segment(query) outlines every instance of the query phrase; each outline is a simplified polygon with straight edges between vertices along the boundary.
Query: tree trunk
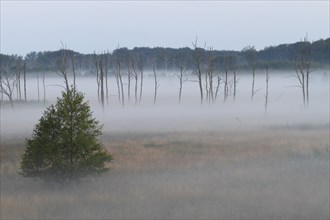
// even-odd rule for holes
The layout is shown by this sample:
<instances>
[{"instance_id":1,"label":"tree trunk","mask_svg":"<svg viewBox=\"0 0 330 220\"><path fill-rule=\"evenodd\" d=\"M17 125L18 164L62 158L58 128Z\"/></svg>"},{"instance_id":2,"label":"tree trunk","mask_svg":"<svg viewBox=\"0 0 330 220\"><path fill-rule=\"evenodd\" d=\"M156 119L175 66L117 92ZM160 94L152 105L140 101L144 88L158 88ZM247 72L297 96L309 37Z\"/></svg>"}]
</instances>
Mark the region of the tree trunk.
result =
<instances>
[{"instance_id":1,"label":"tree trunk","mask_svg":"<svg viewBox=\"0 0 330 220\"><path fill-rule=\"evenodd\" d=\"M23 71L24 85L24 99L26 103L27 100L26 85L26 63L25 61L23 67Z\"/></svg>"},{"instance_id":2,"label":"tree trunk","mask_svg":"<svg viewBox=\"0 0 330 220\"><path fill-rule=\"evenodd\" d=\"M234 76L234 84L233 99L234 103L236 99L237 82L238 82L237 78L237 74L235 69L233 72Z\"/></svg>"},{"instance_id":3,"label":"tree trunk","mask_svg":"<svg viewBox=\"0 0 330 220\"><path fill-rule=\"evenodd\" d=\"M154 80L154 103L153 101L154 105L156 104L157 94L157 90L159 85L157 79L156 71L155 70L155 66L153 65Z\"/></svg>"},{"instance_id":4,"label":"tree trunk","mask_svg":"<svg viewBox=\"0 0 330 220\"><path fill-rule=\"evenodd\" d=\"M43 98L44 106L46 103L46 93L45 78L45 74L44 71L42 76L43 88L43 96L44 94Z\"/></svg>"},{"instance_id":5,"label":"tree trunk","mask_svg":"<svg viewBox=\"0 0 330 220\"><path fill-rule=\"evenodd\" d=\"M104 74L102 60L99 61L100 75L100 91L101 103L103 110L104 108Z\"/></svg>"},{"instance_id":6,"label":"tree trunk","mask_svg":"<svg viewBox=\"0 0 330 220\"><path fill-rule=\"evenodd\" d=\"M38 99L38 103L40 101L40 97L39 84L39 74L37 71L37 85Z\"/></svg>"},{"instance_id":7,"label":"tree trunk","mask_svg":"<svg viewBox=\"0 0 330 220\"><path fill-rule=\"evenodd\" d=\"M21 62L20 58L18 58L16 69L17 73L16 71L17 77L17 95L19 100L21 100Z\"/></svg>"},{"instance_id":8,"label":"tree trunk","mask_svg":"<svg viewBox=\"0 0 330 220\"><path fill-rule=\"evenodd\" d=\"M119 69L119 79L121 90L121 101L123 108L125 104L125 99L124 92L123 83L121 73L121 69Z\"/></svg>"},{"instance_id":9,"label":"tree trunk","mask_svg":"<svg viewBox=\"0 0 330 220\"><path fill-rule=\"evenodd\" d=\"M140 69L139 67L140 71L140 79L141 77L140 86L140 90L139 101L140 103L142 99L143 85L143 61L141 55L140 57Z\"/></svg>"},{"instance_id":10,"label":"tree trunk","mask_svg":"<svg viewBox=\"0 0 330 220\"><path fill-rule=\"evenodd\" d=\"M219 87L220 89L221 77L219 76L217 76L217 84L215 94L214 100L216 100L218 95Z\"/></svg>"},{"instance_id":11,"label":"tree trunk","mask_svg":"<svg viewBox=\"0 0 330 220\"><path fill-rule=\"evenodd\" d=\"M266 68L266 86L265 101L265 106L264 104L265 108L265 115L267 115L268 107L268 98L269 82L269 78L270 78L268 70L268 65Z\"/></svg>"},{"instance_id":12,"label":"tree trunk","mask_svg":"<svg viewBox=\"0 0 330 220\"><path fill-rule=\"evenodd\" d=\"M252 76L253 74L252 85L251 96L251 100L252 102L255 94L255 67L253 67Z\"/></svg>"},{"instance_id":13,"label":"tree trunk","mask_svg":"<svg viewBox=\"0 0 330 220\"><path fill-rule=\"evenodd\" d=\"M127 80L128 87L127 90L128 100L130 103L130 91L131 77L131 70L129 65L131 64L128 64L127 69L128 67L127 78L128 82Z\"/></svg>"},{"instance_id":14,"label":"tree trunk","mask_svg":"<svg viewBox=\"0 0 330 220\"><path fill-rule=\"evenodd\" d=\"M203 104L203 92L202 79L202 75L199 69L198 71L198 79L200 92L201 104Z\"/></svg>"},{"instance_id":15,"label":"tree trunk","mask_svg":"<svg viewBox=\"0 0 330 220\"><path fill-rule=\"evenodd\" d=\"M99 68L98 59L96 54L94 51L94 63L96 71L96 76L97 86L97 90L98 100L100 103L100 88L99 73Z\"/></svg>"}]
</instances>

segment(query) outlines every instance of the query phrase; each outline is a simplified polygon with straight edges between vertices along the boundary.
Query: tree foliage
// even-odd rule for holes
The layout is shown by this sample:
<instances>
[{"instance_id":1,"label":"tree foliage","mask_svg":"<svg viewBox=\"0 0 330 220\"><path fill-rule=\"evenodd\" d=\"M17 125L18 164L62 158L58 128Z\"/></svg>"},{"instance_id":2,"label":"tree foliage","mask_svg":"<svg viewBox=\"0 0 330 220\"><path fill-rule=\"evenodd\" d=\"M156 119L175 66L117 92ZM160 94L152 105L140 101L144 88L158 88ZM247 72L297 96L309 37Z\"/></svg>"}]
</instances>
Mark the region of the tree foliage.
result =
<instances>
[{"instance_id":1,"label":"tree foliage","mask_svg":"<svg viewBox=\"0 0 330 220\"><path fill-rule=\"evenodd\" d=\"M90 174L103 172L107 170L106 163L111 161L114 157L105 150L102 145L96 138L102 134L101 127L96 119L92 117L92 113L87 102L84 102L84 95L76 90L73 86L69 90L62 92L62 97L58 99L56 104L48 107L39 121L34 130L31 138L26 140L26 148L21 160L21 175L29 177L39 177L43 179L54 179L63 180L80 178Z\"/></svg>"}]
</instances>

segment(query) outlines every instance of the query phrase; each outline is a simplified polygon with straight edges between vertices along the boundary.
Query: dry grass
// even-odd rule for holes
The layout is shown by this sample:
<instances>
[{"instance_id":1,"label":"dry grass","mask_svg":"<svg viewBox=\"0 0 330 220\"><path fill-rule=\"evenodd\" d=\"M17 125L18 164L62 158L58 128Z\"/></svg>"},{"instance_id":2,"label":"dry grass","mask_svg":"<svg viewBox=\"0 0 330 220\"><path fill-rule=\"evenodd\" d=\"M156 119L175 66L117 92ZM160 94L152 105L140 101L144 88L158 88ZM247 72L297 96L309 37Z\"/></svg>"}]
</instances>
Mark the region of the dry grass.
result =
<instances>
[{"instance_id":1,"label":"dry grass","mask_svg":"<svg viewBox=\"0 0 330 220\"><path fill-rule=\"evenodd\" d=\"M56 186L21 177L17 174L21 154L24 148L24 139L4 139L1 143L1 219L64 219L155 218L263 218L329 218L329 129L259 129L251 130L213 132L147 133L110 133L103 135L102 141L107 149L116 156L111 166L113 171L96 178L91 177L78 183L65 186Z\"/></svg>"}]
</instances>

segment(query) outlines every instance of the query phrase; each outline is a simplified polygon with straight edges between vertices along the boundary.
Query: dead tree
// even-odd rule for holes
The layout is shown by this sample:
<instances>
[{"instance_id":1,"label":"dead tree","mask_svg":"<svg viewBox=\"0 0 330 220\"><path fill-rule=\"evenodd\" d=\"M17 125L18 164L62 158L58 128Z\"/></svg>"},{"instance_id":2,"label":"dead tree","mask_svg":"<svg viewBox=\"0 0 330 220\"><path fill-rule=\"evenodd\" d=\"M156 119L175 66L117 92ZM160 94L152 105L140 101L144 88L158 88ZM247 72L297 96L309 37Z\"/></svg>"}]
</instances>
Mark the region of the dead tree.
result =
<instances>
[{"instance_id":1,"label":"dead tree","mask_svg":"<svg viewBox=\"0 0 330 220\"><path fill-rule=\"evenodd\" d=\"M248 46L244 48L243 51L247 60L247 62L252 71L252 80L251 97L251 101L253 101L254 96L258 91L259 90L255 90L255 81L256 63L256 51L254 46Z\"/></svg>"},{"instance_id":2,"label":"dead tree","mask_svg":"<svg viewBox=\"0 0 330 220\"><path fill-rule=\"evenodd\" d=\"M139 64L140 80L140 90L139 101L140 103L142 99L143 85L143 74L144 76L143 72L143 68L144 68L143 64L143 60L141 54L139 57Z\"/></svg>"},{"instance_id":3,"label":"dead tree","mask_svg":"<svg viewBox=\"0 0 330 220\"><path fill-rule=\"evenodd\" d=\"M133 70L133 74L135 81L134 95L135 99L135 104L137 104L138 100L138 80L140 75L140 71L139 73L137 62L136 64L132 59L133 63L132 64Z\"/></svg>"},{"instance_id":4,"label":"dead tree","mask_svg":"<svg viewBox=\"0 0 330 220\"><path fill-rule=\"evenodd\" d=\"M98 100L100 103L100 85L99 70L99 59L98 54L97 56L94 50L94 63L96 74L97 90Z\"/></svg>"},{"instance_id":5,"label":"dead tree","mask_svg":"<svg viewBox=\"0 0 330 220\"><path fill-rule=\"evenodd\" d=\"M175 74L179 80L179 98L178 102L181 103L181 101L183 85L184 82L188 81L188 76L186 74L186 56L182 57L184 58L178 58L177 65L179 68L179 74Z\"/></svg>"},{"instance_id":6,"label":"dead tree","mask_svg":"<svg viewBox=\"0 0 330 220\"><path fill-rule=\"evenodd\" d=\"M108 95L109 97L108 90L108 79L109 61L109 57L108 53L104 52L103 54L96 55L94 51L94 64L96 72L96 78L98 89L97 87L98 99L99 103L101 103L103 109L104 109L105 99L106 98L108 104Z\"/></svg>"},{"instance_id":7,"label":"dead tree","mask_svg":"<svg viewBox=\"0 0 330 220\"><path fill-rule=\"evenodd\" d=\"M24 60L23 69L23 73L24 87L24 97L25 103L27 101L27 97L26 86L26 63Z\"/></svg>"},{"instance_id":8,"label":"dead tree","mask_svg":"<svg viewBox=\"0 0 330 220\"><path fill-rule=\"evenodd\" d=\"M110 55L108 51L105 54L105 63L104 61L105 69L105 81L106 91L106 95L107 105L109 102L109 96L108 81L108 73L110 66L109 68L110 60Z\"/></svg>"},{"instance_id":9,"label":"dead tree","mask_svg":"<svg viewBox=\"0 0 330 220\"><path fill-rule=\"evenodd\" d=\"M217 84L215 94L214 100L218 99L217 98L220 87L221 82L222 80L221 76L218 75L217 78Z\"/></svg>"},{"instance_id":10,"label":"dead tree","mask_svg":"<svg viewBox=\"0 0 330 220\"><path fill-rule=\"evenodd\" d=\"M0 78L0 92L8 97L11 106L13 109L13 94L17 84L17 78L15 74L10 72L9 70L5 70L5 69L1 67Z\"/></svg>"},{"instance_id":11,"label":"dead tree","mask_svg":"<svg viewBox=\"0 0 330 220\"><path fill-rule=\"evenodd\" d=\"M102 57L99 61L99 65L100 75L99 74L100 80L100 96L102 108L104 108L104 99L105 101L104 97L105 99L104 92L104 71L103 67L104 68L102 60Z\"/></svg>"},{"instance_id":12,"label":"dead tree","mask_svg":"<svg viewBox=\"0 0 330 220\"><path fill-rule=\"evenodd\" d=\"M17 57L16 66L16 80L17 86L16 84L17 95L17 99L20 100L22 99L21 92L21 64L22 66L21 61L21 57L19 57L21 56Z\"/></svg>"},{"instance_id":13,"label":"dead tree","mask_svg":"<svg viewBox=\"0 0 330 220\"><path fill-rule=\"evenodd\" d=\"M226 102L227 98L229 94L229 88L228 84L229 86L228 77L228 60L227 56L224 56L223 64L224 68L224 77L223 75L224 81L224 97L223 102Z\"/></svg>"},{"instance_id":14,"label":"dead tree","mask_svg":"<svg viewBox=\"0 0 330 220\"><path fill-rule=\"evenodd\" d=\"M76 85L76 70L75 65L76 63L74 51L73 51L71 52L70 52L68 56L70 60L72 69L73 79L73 86L75 89Z\"/></svg>"},{"instance_id":15,"label":"dead tree","mask_svg":"<svg viewBox=\"0 0 330 220\"><path fill-rule=\"evenodd\" d=\"M264 103L265 111L265 115L267 115L268 105L268 97L269 83L269 79L270 77L268 69L268 64L266 67L266 84L265 99L265 105Z\"/></svg>"},{"instance_id":16,"label":"dead tree","mask_svg":"<svg viewBox=\"0 0 330 220\"><path fill-rule=\"evenodd\" d=\"M295 68L296 76L298 80L299 84L299 88L300 86L302 90L302 97L304 106L308 105L309 103L309 79L311 71L311 45L306 36L302 42L301 43L300 50L295 60Z\"/></svg>"},{"instance_id":17,"label":"dead tree","mask_svg":"<svg viewBox=\"0 0 330 220\"><path fill-rule=\"evenodd\" d=\"M135 81L134 91L135 103L136 104L141 101L142 97L143 87L143 73L144 69L143 60L141 55L140 55L131 59L132 62L131 63L133 77ZM139 77L140 79L140 89L138 93L139 85L138 87Z\"/></svg>"},{"instance_id":18,"label":"dead tree","mask_svg":"<svg viewBox=\"0 0 330 220\"><path fill-rule=\"evenodd\" d=\"M153 67L154 81L154 102L153 100L154 105L156 104L157 94L157 90L159 86L159 83L157 79L157 75L156 73L155 66L153 63Z\"/></svg>"},{"instance_id":19,"label":"dead tree","mask_svg":"<svg viewBox=\"0 0 330 220\"><path fill-rule=\"evenodd\" d=\"M195 68L194 72L196 73L198 80L199 88L200 92L200 96L201 104L203 104L204 95L203 94L203 85L202 78L204 57L204 50L203 48L199 48L197 44L197 37L195 41L195 42L192 43L193 47L193 58L195 66Z\"/></svg>"},{"instance_id":20,"label":"dead tree","mask_svg":"<svg viewBox=\"0 0 330 220\"><path fill-rule=\"evenodd\" d=\"M63 48L60 50L60 54L57 60L57 68L59 71L58 75L62 77L64 81L65 85L66 92L67 91L69 90L69 86L67 70L68 62L67 64L68 56L68 50L67 50ZM38 84L39 86L39 82L38 80ZM38 89L39 91L39 87L38 85ZM37 76L38 78L38 73ZM39 101L39 98L38 99Z\"/></svg>"},{"instance_id":21,"label":"dead tree","mask_svg":"<svg viewBox=\"0 0 330 220\"><path fill-rule=\"evenodd\" d=\"M214 48L210 47L207 52L206 59L206 84L207 100L209 103L215 101L214 87L213 83L215 64L215 59L213 53L213 49Z\"/></svg>"},{"instance_id":22,"label":"dead tree","mask_svg":"<svg viewBox=\"0 0 330 220\"><path fill-rule=\"evenodd\" d=\"M39 72L37 72L37 89L38 99L38 103L40 100L40 92L39 79Z\"/></svg>"},{"instance_id":23,"label":"dead tree","mask_svg":"<svg viewBox=\"0 0 330 220\"><path fill-rule=\"evenodd\" d=\"M43 71L42 76L43 90L43 100L45 106L46 103L46 91L45 78L45 74Z\"/></svg>"},{"instance_id":24,"label":"dead tree","mask_svg":"<svg viewBox=\"0 0 330 220\"><path fill-rule=\"evenodd\" d=\"M126 57L127 76L127 86L128 84L127 91L127 95L128 101L130 101L130 97L131 83L132 78L134 77L133 68L134 63L133 62L132 57L129 53Z\"/></svg>"},{"instance_id":25,"label":"dead tree","mask_svg":"<svg viewBox=\"0 0 330 220\"><path fill-rule=\"evenodd\" d=\"M237 75L237 60L236 56L233 56L231 60L231 66L233 73L233 100L235 103L237 91L237 86L239 82L239 79Z\"/></svg>"},{"instance_id":26,"label":"dead tree","mask_svg":"<svg viewBox=\"0 0 330 220\"><path fill-rule=\"evenodd\" d=\"M122 105L124 108L125 102L124 87L122 77L122 60L121 55L118 49L115 54L115 73L118 90L119 101Z\"/></svg>"}]
</instances>

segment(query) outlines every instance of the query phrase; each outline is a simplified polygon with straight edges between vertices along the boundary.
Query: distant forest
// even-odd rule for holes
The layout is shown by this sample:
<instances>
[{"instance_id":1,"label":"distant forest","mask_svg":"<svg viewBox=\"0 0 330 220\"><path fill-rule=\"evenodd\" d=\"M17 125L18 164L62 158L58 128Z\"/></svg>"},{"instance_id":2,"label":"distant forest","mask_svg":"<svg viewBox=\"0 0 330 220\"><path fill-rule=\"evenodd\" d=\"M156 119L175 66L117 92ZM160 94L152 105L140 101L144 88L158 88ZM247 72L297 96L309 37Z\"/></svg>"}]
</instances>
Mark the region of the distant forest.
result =
<instances>
[{"instance_id":1,"label":"distant forest","mask_svg":"<svg viewBox=\"0 0 330 220\"><path fill-rule=\"evenodd\" d=\"M263 69L267 67L271 69L294 69L294 64L300 56L302 48L310 47L311 51L311 64L312 68L329 68L330 56L330 38L324 40L322 39L314 42L302 41L290 44L283 44L276 46L270 46L258 51L252 46L248 46L240 51L220 50L214 50L211 48L198 45L195 43L191 49L187 47L178 49L158 47L153 48L145 47L135 47L134 49L120 48L110 51L97 52L93 54L82 54L68 49L64 47L57 51L31 52L24 57L16 55L10 55L0 54L0 61L1 73L15 71L24 67L27 73L43 71L57 71L59 60L63 65L63 56L69 58L65 63L69 68L73 62L78 75L87 74L95 74L98 60L106 59L107 67L110 70L119 65L122 70L126 70L129 65L136 63L141 68L148 70L154 69L165 72L177 69L183 67L188 70L194 70L196 66L196 61L200 62L201 66L211 60L214 70L221 71L228 68L233 68L241 70L248 70L252 67L258 69ZM198 55L198 59L196 60L196 55Z\"/></svg>"}]
</instances>

